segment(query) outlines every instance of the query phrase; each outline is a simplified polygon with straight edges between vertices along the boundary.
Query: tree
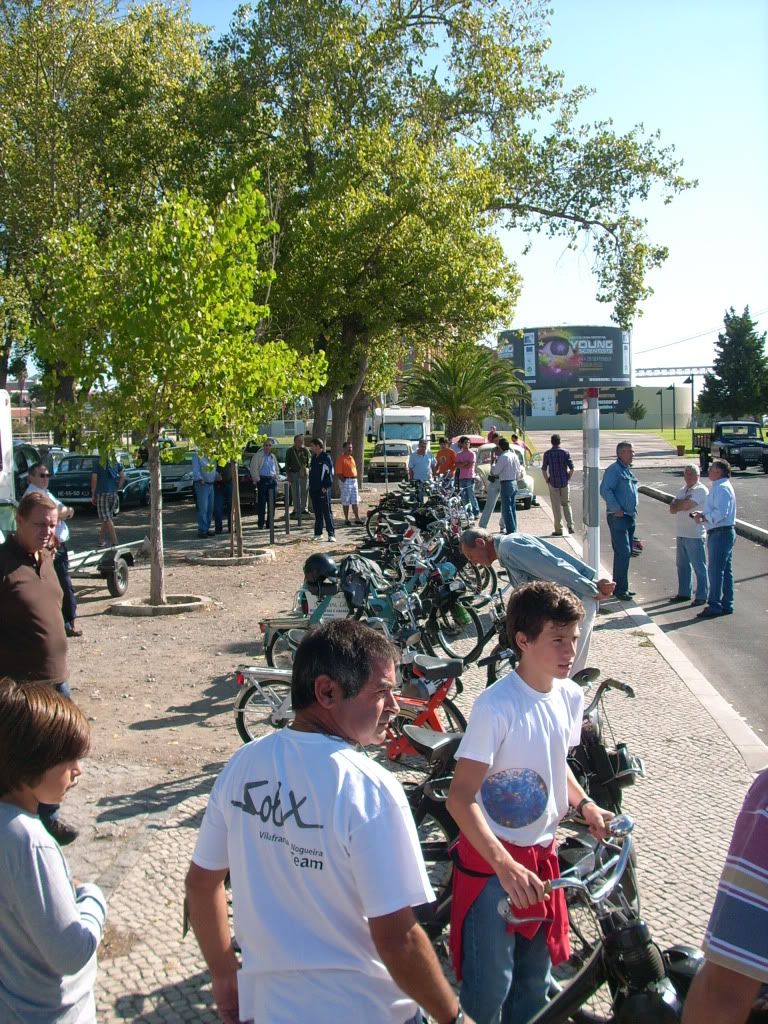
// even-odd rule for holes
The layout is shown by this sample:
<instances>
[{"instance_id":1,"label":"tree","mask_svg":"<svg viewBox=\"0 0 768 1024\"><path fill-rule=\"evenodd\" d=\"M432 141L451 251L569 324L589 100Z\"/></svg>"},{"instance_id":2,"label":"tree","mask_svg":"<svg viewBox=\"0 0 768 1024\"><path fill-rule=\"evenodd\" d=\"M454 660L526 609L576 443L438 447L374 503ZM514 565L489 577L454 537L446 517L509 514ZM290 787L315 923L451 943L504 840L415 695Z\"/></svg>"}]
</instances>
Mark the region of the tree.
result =
<instances>
[{"instance_id":1,"label":"tree","mask_svg":"<svg viewBox=\"0 0 768 1024\"><path fill-rule=\"evenodd\" d=\"M638 422L643 420L647 415L647 408L639 401L634 401L627 409L627 415L633 422L636 430Z\"/></svg>"},{"instance_id":2,"label":"tree","mask_svg":"<svg viewBox=\"0 0 768 1024\"><path fill-rule=\"evenodd\" d=\"M724 316L725 331L719 334L715 347L714 372L704 375L704 386L698 398L698 407L701 412L712 417L722 416L738 419L748 415L759 418L768 407L768 356L766 352L766 331L759 335L747 305L742 315L737 315L733 307Z\"/></svg>"},{"instance_id":3,"label":"tree","mask_svg":"<svg viewBox=\"0 0 768 1024\"><path fill-rule=\"evenodd\" d=\"M529 398L530 390L510 361L503 359L486 347L465 342L457 342L447 347L446 351L433 360L430 365L418 368L406 377L404 384L405 397L410 403L428 406L446 421L446 434L450 437L458 434L477 432L484 417L493 416L508 422L513 421L512 410L521 400Z\"/></svg>"},{"instance_id":4,"label":"tree","mask_svg":"<svg viewBox=\"0 0 768 1024\"><path fill-rule=\"evenodd\" d=\"M258 300L256 288L265 293L273 272L259 269L260 246L275 228L266 214L265 199L256 186L257 174L252 174L212 212L205 203L183 191L164 200L149 224L127 227L113 235L107 248L99 247L93 233L83 226L51 237L43 267L46 276L45 313L58 337L51 342L69 366L87 358L87 371L98 384L88 406L80 411L96 426L103 454L126 427L147 436L151 502L150 527L151 557L150 603L165 604L159 437L165 424L178 424L208 457L239 459L245 439L258 435L260 421L287 396L304 392L321 382L325 368L321 359L304 358L281 342L259 343L258 326L269 310ZM46 336L42 331L37 343L45 354Z\"/></svg>"},{"instance_id":5,"label":"tree","mask_svg":"<svg viewBox=\"0 0 768 1024\"><path fill-rule=\"evenodd\" d=\"M586 90L566 91L561 75L545 66L547 9L537 0L434 0L428 6L334 0L262 0L237 12L230 32L215 49L206 118L206 138L213 141L205 188L221 189L244 160L263 169L273 216L282 227L275 241L277 278L267 331L304 350L325 351L330 366L327 387L315 396L315 429L324 429L329 404L334 403L334 440L343 434L357 393L374 390L366 378L382 345L393 344L400 358L415 346L445 344L453 337L484 337L511 316L520 279L494 236L499 226L563 235L573 247L583 238L591 242L600 300L613 304L615 320L628 327L649 290L647 275L666 258L666 249L649 241L636 205L658 187L666 199L688 186L671 152L639 129L618 136L609 124L579 125L578 106Z\"/></svg>"},{"instance_id":6,"label":"tree","mask_svg":"<svg viewBox=\"0 0 768 1024\"><path fill-rule=\"evenodd\" d=\"M204 79L203 36L190 22L186 7L155 2L123 8L116 0L1 0L0 11L0 278L17 279L28 292L40 292L36 262L49 235L84 223L101 245L117 227L151 218L159 198L198 178L198 161L206 161L205 150L196 143L194 107ZM79 422L78 402L86 401L94 379L79 376L48 344L46 362L42 362L43 380L57 433L67 430L67 408L73 405L72 421ZM32 308L32 326L41 327L36 306Z\"/></svg>"}]
</instances>

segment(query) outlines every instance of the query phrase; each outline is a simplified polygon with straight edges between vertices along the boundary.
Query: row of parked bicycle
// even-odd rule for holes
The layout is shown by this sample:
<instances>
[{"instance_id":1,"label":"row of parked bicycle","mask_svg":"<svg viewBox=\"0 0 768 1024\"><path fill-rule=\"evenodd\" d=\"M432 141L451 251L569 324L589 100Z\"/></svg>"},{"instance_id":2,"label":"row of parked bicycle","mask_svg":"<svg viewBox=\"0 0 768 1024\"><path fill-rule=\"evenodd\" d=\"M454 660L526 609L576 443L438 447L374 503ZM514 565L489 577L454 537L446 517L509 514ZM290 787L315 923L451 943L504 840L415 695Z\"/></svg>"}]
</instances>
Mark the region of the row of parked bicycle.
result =
<instances>
[{"instance_id":1,"label":"row of parked bicycle","mask_svg":"<svg viewBox=\"0 0 768 1024\"><path fill-rule=\"evenodd\" d=\"M388 633L402 650L399 712L390 725L383 755L402 776L437 901L419 909L418 917L436 946L443 946L450 913L457 827L445 805L466 720L456 700L465 691L461 676L474 665L485 666L485 685L491 685L516 663L504 629L505 596L510 586L502 572L468 563L461 554L459 537L469 520L465 509L451 492L436 484L420 502L411 488L404 484L369 514L366 525L367 542L358 553L346 556L339 564L323 553L308 557L291 612L261 622L267 666L241 666L236 674L235 724L244 743L261 734L265 726L284 727L292 718L290 688L292 656L309 628L330 619L352 616ZM597 685L585 709L580 744L569 752L569 765L589 797L615 814L607 840L597 841L575 811L564 820L559 853L561 880L553 884L565 890L571 933L572 958L554 973L550 1003L530 1024L617 1024L679 1021L687 989L701 962L701 952L686 944L660 950L641 916L632 820L622 812L624 789L646 774L643 761L614 739L605 711L604 699L610 691L634 698L632 686L588 668L573 678L587 689ZM751 1021L768 1021L764 1009L756 1009ZM498 911L508 917L507 902Z\"/></svg>"}]
</instances>

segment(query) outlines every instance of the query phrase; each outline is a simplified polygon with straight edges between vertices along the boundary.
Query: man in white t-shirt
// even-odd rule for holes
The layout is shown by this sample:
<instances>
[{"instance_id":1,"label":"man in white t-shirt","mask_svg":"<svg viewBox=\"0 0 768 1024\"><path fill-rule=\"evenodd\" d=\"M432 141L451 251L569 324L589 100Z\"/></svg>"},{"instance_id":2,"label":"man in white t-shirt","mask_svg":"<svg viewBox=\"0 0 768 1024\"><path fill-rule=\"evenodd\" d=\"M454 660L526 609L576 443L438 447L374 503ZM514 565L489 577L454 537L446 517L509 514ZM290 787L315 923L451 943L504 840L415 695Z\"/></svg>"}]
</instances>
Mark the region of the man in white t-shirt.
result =
<instances>
[{"instance_id":1,"label":"man in white t-shirt","mask_svg":"<svg viewBox=\"0 0 768 1024\"><path fill-rule=\"evenodd\" d=\"M692 569L696 579L695 597L691 606L700 606L706 604L708 585L706 557L705 527L690 516L690 512L702 511L709 492L701 481L698 466L692 463L683 469L684 485L678 492L669 507L669 511L676 516L676 564L678 580L677 594L670 599L670 603L679 603L691 600L692 588Z\"/></svg>"},{"instance_id":2,"label":"man in white t-shirt","mask_svg":"<svg viewBox=\"0 0 768 1024\"><path fill-rule=\"evenodd\" d=\"M476 701L460 748L447 806L462 831L457 846L458 862L467 870L455 872L451 920L451 953L461 985L461 1003L479 1024L494 1024L499 1020L525 1023L546 1004L552 965L568 959L568 919L562 890L555 891L545 902L544 881L559 876L554 840L558 823L570 806L575 807L595 835L603 836L612 813L598 807L578 784L566 761L568 749L580 741L583 706L582 690L568 678L574 661L583 606L570 590L550 582L533 582L520 587L510 597L507 609L507 634L520 659L517 669L481 693ZM498 913L498 904L506 895L519 914L548 919L546 924L508 925Z\"/></svg>"},{"instance_id":3,"label":"man in white t-shirt","mask_svg":"<svg viewBox=\"0 0 768 1024\"><path fill-rule=\"evenodd\" d=\"M420 1006L440 1023L467 1021L411 908L434 900L403 786L384 768L356 747L383 743L390 718L397 713L395 649L387 637L354 620L333 621L312 632L298 648L292 672L293 725L249 743L232 757L213 788L186 880L191 922L212 976L213 993L223 1022L255 1021L259 1024L336 1024L343 1021L364 1021L368 1024L417 1024ZM235 931L242 954L242 967L238 965L229 930L224 881L230 871Z\"/></svg>"}]
</instances>

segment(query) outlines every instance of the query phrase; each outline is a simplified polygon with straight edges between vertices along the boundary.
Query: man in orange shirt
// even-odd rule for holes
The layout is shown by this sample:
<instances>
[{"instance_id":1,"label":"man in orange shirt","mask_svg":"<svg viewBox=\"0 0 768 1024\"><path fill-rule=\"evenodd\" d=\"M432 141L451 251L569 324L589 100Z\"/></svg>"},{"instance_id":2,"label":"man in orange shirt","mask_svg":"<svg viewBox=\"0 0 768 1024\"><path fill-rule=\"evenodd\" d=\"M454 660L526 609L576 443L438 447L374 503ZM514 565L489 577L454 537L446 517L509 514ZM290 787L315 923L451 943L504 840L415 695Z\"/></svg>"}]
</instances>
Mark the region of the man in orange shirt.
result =
<instances>
[{"instance_id":1,"label":"man in orange shirt","mask_svg":"<svg viewBox=\"0 0 768 1024\"><path fill-rule=\"evenodd\" d=\"M439 443L440 446L436 456L436 474L440 477L452 477L455 471L456 463L456 458L455 453L451 448L448 438L442 437Z\"/></svg>"},{"instance_id":2,"label":"man in orange shirt","mask_svg":"<svg viewBox=\"0 0 768 1024\"><path fill-rule=\"evenodd\" d=\"M352 441L346 441L343 445L343 449L335 464L335 473L340 482L340 491L343 513L346 527L350 525L349 510L351 506L354 513L356 525L363 525L359 515L358 502L359 502L356 463L352 453Z\"/></svg>"}]
</instances>

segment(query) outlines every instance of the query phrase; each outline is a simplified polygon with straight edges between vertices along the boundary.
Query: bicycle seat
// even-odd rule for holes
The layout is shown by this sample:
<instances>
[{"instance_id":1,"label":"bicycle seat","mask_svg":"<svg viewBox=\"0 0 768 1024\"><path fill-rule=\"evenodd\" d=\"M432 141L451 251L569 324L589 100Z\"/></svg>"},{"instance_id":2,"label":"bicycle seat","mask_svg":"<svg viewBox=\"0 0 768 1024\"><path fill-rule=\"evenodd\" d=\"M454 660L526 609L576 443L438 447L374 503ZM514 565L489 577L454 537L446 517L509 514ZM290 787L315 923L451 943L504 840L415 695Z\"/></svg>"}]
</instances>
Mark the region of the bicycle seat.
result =
<instances>
[{"instance_id":1,"label":"bicycle seat","mask_svg":"<svg viewBox=\"0 0 768 1024\"><path fill-rule=\"evenodd\" d=\"M464 664L461 659L457 659L433 657L419 654L414 657L413 664L418 667L425 678L432 680L460 676L464 668Z\"/></svg>"},{"instance_id":2,"label":"bicycle seat","mask_svg":"<svg viewBox=\"0 0 768 1024\"><path fill-rule=\"evenodd\" d=\"M443 733L412 725L407 724L403 726L403 731L411 744L418 753L422 755L429 764L439 760L446 760L454 755L463 737L463 733Z\"/></svg>"}]
</instances>

